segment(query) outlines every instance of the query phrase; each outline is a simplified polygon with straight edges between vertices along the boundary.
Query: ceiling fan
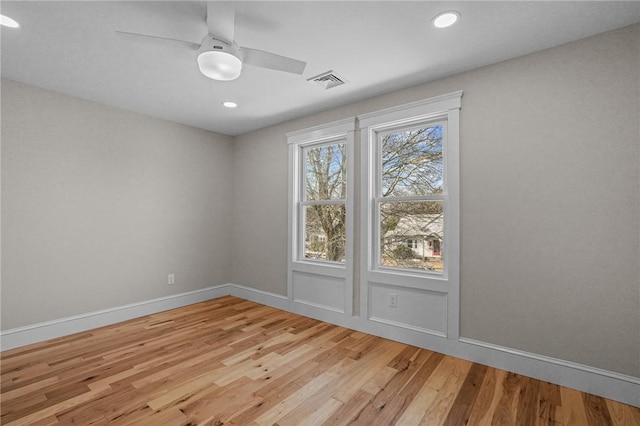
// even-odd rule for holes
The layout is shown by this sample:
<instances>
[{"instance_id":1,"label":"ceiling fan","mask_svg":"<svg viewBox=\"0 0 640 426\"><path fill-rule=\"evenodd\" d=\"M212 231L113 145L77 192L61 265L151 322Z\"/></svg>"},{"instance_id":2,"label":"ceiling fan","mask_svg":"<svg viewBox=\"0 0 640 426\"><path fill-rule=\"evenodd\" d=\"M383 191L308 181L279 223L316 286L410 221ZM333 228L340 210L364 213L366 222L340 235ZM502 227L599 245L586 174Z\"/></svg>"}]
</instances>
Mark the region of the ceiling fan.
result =
<instances>
[{"instance_id":1,"label":"ceiling fan","mask_svg":"<svg viewBox=\"0 0 640 426\"><path fill-rule=\"evenodd\" d=\"M239 77L244 64L280 71L297 74L302 74L307 63L305 62L272 53L245 47L241 47L234 41L235 19L235 6L230 2L208 2L206 19L208 31L199 44L194 42L158 36L120 31L116 31L118 34L156 39L180 43L197 52L197 61L199 69L203 75L214 80L229 81Z\"/></svg>"}]
</instances>

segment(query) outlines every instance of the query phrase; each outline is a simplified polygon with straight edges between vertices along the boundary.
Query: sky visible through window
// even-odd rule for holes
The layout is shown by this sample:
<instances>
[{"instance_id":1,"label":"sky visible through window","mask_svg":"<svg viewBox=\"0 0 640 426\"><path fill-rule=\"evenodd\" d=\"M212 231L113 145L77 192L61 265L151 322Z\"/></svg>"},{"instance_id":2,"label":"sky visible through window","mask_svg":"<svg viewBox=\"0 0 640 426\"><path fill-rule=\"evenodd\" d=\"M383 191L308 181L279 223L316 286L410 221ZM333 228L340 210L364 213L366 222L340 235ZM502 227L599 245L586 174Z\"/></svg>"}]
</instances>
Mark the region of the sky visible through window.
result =
<instances>
[{"instance_id":1,"label":"sky visible through window","mask_svg":"<svg viewBox=\"0 0 640 426\"><path fill-rule=\"evenodd\" d=\"M403 196L437 194L442 193L443 187L443 126L439 124L433 126L389 133L383 136L382 143L382 196Z\"/></svg>"}]
</instances>

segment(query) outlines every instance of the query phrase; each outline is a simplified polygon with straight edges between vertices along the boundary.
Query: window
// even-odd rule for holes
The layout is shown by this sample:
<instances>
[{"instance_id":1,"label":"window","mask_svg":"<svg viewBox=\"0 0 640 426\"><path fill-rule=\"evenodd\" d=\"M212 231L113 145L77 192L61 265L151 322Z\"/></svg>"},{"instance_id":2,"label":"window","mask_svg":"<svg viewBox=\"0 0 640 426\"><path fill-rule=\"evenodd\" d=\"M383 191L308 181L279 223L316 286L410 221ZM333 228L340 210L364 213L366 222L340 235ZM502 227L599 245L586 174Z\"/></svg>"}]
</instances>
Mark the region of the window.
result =
<instances>
[{"instance_id":1,"label":"window","mask_svg":"<svg viewBox=\"0 0 640 426\"><path fill-rule=\"evenodd\" d=\"M346 247L346 201L347 195L346 146L344 141L306 146L302 148L303 164L304 198L301 202L302 210L301 218L304 242L302 257L306 259L317 259L345 263Z\"/></svg>"},{"instance_id":2,"label":"window","mask_svg":"<svg viewBox=\"0 0 640 426\"><path fill-rule=\"evenodd\" d=\"M359 116L361 156L360 195L360 260L359 265L360 313L371 321L388 324L455 340L459 337L459 124L462 91L444 95Z\"/></svg>"},{"instance_id":3,"label":"window","mask_svg":"<svg viewBox=\"0 0 640 426\"><path fill-rule=\"evenodd\" d=\"M394 128L375 132L377 158L376 165L377 186L375 199L378 222L377 232L379 244L376 251L378 266L440 273L443 269L443 259L441 255L418 245L418 241L426 242L428 239L442 241L444 237L444 197L445 193L443 159L443 143L446 131L446 121L417 123L407 127Z\"/></svg>"},{"instance_id":4,"label":"window","mask_svg":"<svg viewBox=\"0 0 640 426\"><path fill-rule=\"evenodd\" d=\"M289 206L288 299L316 313L320 309L351 315L355 312L367 320L452 339L458 339L458 319L459 185L458 162L459 116L462 91L286 134L289 147ZM359 303L355 304L354 277L357 277ZM359 162L354 165L354 152L358 152ZM354 227L358 228L358 241L354 240ZM355 133L357 123L360 130L358 138ZM354 208L356 196L360 204Z\"/></svg>"},{"instance_id":5,"label":"window","mask_svg":"<svg viewBox=\"0 0 640 426\"><path fill-rule=\"evenodd\" d=\"M353 171L353 161L355 117L286 134L289 147L289 209L288 296L293 302L317 309L324 309L351 315L353 311L353 196L354 192Z\"/></svg>"}]
</instances>

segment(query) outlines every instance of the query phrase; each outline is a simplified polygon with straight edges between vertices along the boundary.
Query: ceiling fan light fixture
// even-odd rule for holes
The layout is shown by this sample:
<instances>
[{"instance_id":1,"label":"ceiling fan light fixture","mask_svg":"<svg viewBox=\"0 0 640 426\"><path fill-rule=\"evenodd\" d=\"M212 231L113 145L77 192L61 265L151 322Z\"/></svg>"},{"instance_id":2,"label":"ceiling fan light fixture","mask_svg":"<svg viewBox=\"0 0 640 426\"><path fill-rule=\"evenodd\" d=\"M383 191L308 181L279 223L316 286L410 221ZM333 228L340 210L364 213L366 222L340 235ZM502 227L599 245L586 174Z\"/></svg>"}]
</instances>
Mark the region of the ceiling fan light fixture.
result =
<instances>
[{"instance_id":1,"label":"ceiling fan light fixture","mask_svg":"<svg viewBox=\"0 0 640 426\"><path fill-rule=\"evenodd\" d=\"M241 54L238 46L235 42L229 43L215 39L211 34L207 34L202 40L197 57L198 66L202 74L211 79L223 81L230 81L239 77L241 72L243 63Z\"/></svg>"},{"instance_id":2,"label":"ceiling fan light fixture","mask_svg":"<svg viewBox=\"0 0 640 426\"><path fill-rule=\"evenodd\" d=\"M242 61L237 57L229 53L222 51L204 51L198 55L197 60L200 72L207 77L215 80L226 81L230 81L239 77L242 69Z\"/></svg>"},{"instance_id":3,"label":"ceiling fan light fixture","mask_svg":"<svg viewBox=\"0 0 640 426\"><path fill-rule=\"evenodd\" d=\"M442 12L435 16L432 21L433 25L437 28L446 28L454 24L460 17L460 13L456 11L450 10L452 11L448 11Z\"/></svg>"}]
</instances>

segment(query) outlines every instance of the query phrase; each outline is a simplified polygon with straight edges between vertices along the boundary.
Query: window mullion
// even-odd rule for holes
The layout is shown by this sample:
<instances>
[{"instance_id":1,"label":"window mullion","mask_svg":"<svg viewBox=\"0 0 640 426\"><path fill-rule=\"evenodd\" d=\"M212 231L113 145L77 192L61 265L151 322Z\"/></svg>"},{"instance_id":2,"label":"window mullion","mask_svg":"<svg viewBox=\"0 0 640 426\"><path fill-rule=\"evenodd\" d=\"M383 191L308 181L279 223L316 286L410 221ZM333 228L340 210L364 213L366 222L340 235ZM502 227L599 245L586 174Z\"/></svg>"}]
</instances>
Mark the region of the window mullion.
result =
<instances>
[{"instance_id":1,"label":"window mullion","mask_svg":"<svg viewBox=\"0 0 640 426\"><path fill-rule=\"evenodd\" d=\"M346 200L342 199L333 199L331 200L305 200L300 202L301 206L318 205L333 205L335 204L342 205L346 204Z\"/></svg>"},{"instance_id":2,"label":"window mullion","mask_svg":"<svg viewBox=\"0 0 640 426\"><path fill-rule=\"evenodd\" d=\"M388 196L384 197L380 196L375 198L376 201L387 202L400 202L404 201L408 202L413 201L444 201L446 197L446 193L440 193L442 194L426 195L404 196Z\"/></svg>"}]
</instances>

